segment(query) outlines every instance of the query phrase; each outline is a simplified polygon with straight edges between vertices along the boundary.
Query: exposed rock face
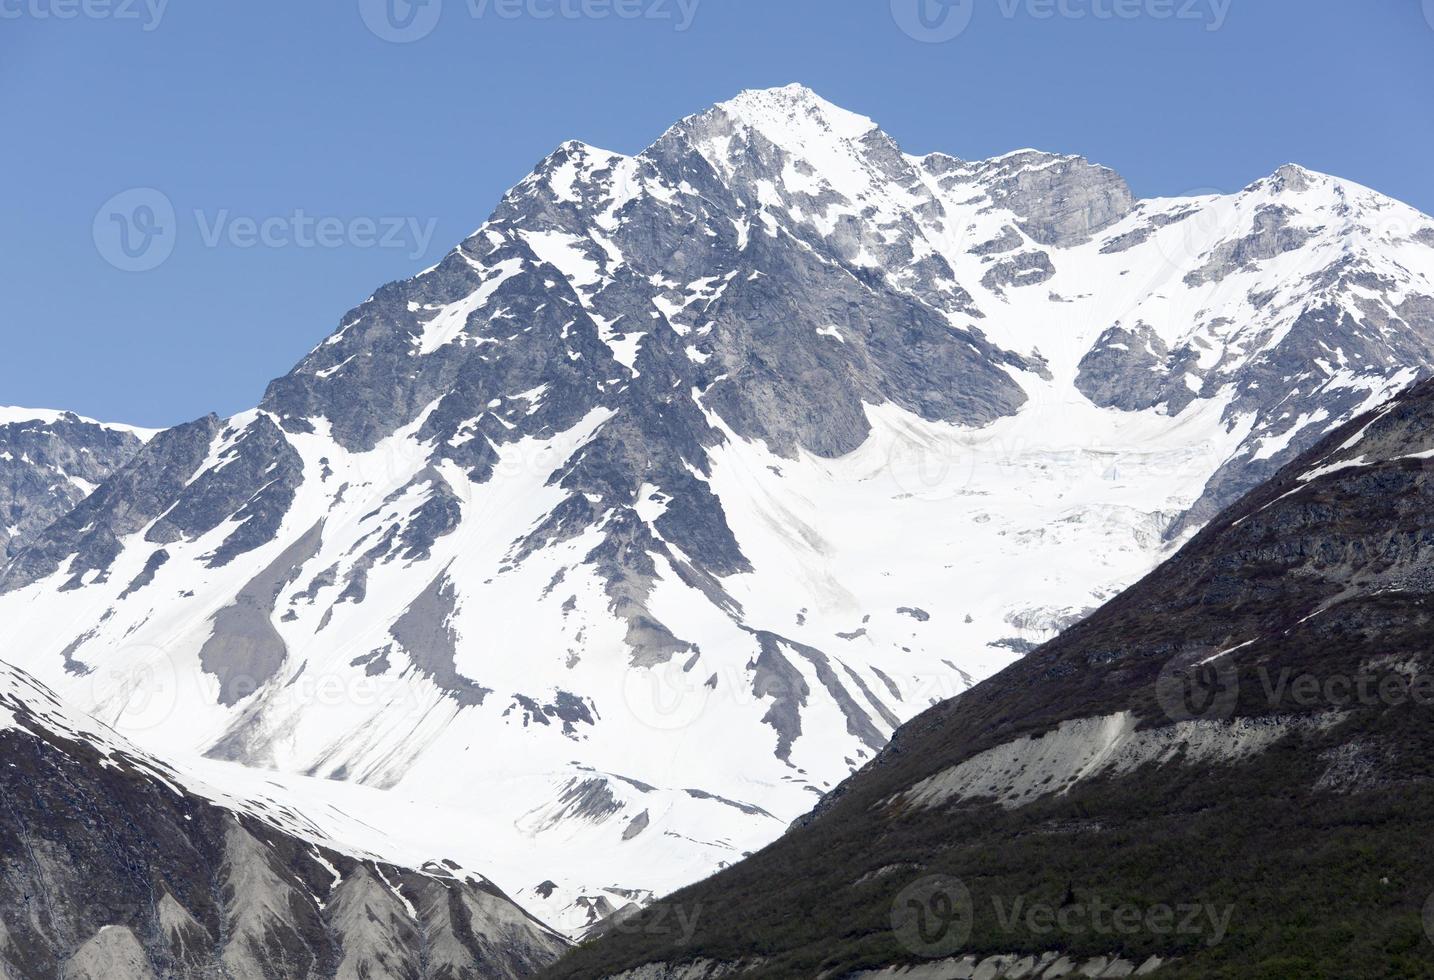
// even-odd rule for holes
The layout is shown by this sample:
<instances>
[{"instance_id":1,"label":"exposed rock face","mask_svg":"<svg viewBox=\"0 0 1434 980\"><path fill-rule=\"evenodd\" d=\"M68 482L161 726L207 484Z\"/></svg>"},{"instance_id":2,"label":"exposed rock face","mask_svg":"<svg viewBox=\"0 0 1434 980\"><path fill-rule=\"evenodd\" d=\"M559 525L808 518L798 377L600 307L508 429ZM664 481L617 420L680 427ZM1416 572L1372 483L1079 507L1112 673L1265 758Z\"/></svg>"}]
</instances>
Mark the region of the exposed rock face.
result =
<instances>
[{"instance_id":1,"label":"exposed rock face","mask_svg":"<svg viewBox=\"0 0 1434 980\"><path fill-rule=\"evenodd\" d=\"M208 456L210 442L220 427L219 419L212 417L162 432L136 453L129 463L91 495L49 527L17 555L4 571L4 583L26 583L55 573L65 561L70 574L61 588L78 588L87 573L96 572L99 579L108 580L106 573L120 549L119 538L144 530L162 540L173 536L160 529L160 520L175 504ZM231 515L214 515L216 524Z\"/></svg>"},{"instance_id":2,"label":"exposed rock face","mask_svg":"<svg viewBox=\"0 0 1434 980\"><path fill-rule=\"evenodd\" d=\"M50 691L8 665L0 664L0 793L0 849L7 873L0 877L0 975L26 980L248 980L397 977L439 980L465 976L526 977L553 960L566 944L486 882L436 866L412 870L361 859L292 833L244 804L220 806L194 789L184 776L149 758L97 724L69 714Z\"/></svg>"},{"instance_id":3,"label":"exposed rock face","mask_svg":"<svg viewBox=\"0 0 1434 980\"><path fill-rule=\"evenodd\" d=\"M979 165L980 181L989 185L992 202L1007 208L1022 219L1021 230L1038 243L1055 246L1071 246L1086 242L1093 235L1114 224L1132 210L1136 201L1122 177L1108 168L1094 165L1078 157L1053 158L1050 154L1025 149Z\"/></svg>"},{"instance_id":4,"label":"exposed rock face","mask_svg":"<svg viewBox=\"0 0 1434 980\"><path fill-rule=\"evenodd\" d=\"M993 265L982 279L982 284L994 292L1000 292L1003 287L1022 287L1036 285L1047 281L1056 273L1048 254L1043 252L1035 251L1016 254Z\"/></svg>"},{"instance_id":5,"label":"exposed rock face","mask_svg":"<svg viewBox=\"0 0 1434 980\"><path fill-rule=\"evenodd\" d=\"M142 945L130 929L122 926L108 926L103 928L66 960L60 974L62 980L155 980L156 975Z\"/></svg>"},{"instance_id":6,"label":"exposed rock face","mask_svg":"<svg viewBox=\"0 0 1434 980\"><path fill-rule=\"evenodd\" d=\"M562 960L546 977L731 976L959 977L1256 975L1275 969L1294 975L1421 975L1434 961L1423 923L1434 856L1405 842L1433 830L1434 779L1429 768L1434 667L1427 643L1434 612L1434 381L1429 381L1342 427L1213 521L1168 562L1097 612L1008 669L905 725L880 755L765 851L632 917L624 929ZM679 909L704 915L682 943L657 925ZM1381 895L1379 912L1370 913L1365 888ZM1362 922L1357 940L1340 926Z\"/></svg>"},{"instance_id":7,"label":"exposed rock face","mask_svg":"<svg viewBox=\"0 0 1434 980\"><path fill-rule=\"evenodd\" d=\"M1139 411L1165 405L1173 415L1186 407L1199 394L1187 382L1188 372L1198 361L1198 353L1188 347L1172 354L1157 332L1142 321L1129 329L1117 326L1106 330L1080 362L1076 385L1094 404L1129 411Z\"/></svg>"},{"instance_id":8,"label":"exposed rock face","mask_svg":"<svg viewBox=\"0 0 1434 980\"><path fill-rule=\"evenodd\" d=\"M897 725L1029 652L1065 618L1099 605L1153 567L1169 547L1341 422L1394 393L1434 364L1434 259L1429 218L1351 183L1289 167L1235 195L1136 202L1118 174L1079 158L1026 150L982 162L906 154L871 121L790 87L745 94L680 121L635 157L564 143L504 197L486 221L431 270L377 289L247 413L195 421L157 435L88 497L28 539L0 571L0 644L86 709L123 723L152 694L138 678L174 679L184 703L139 736L152 748L270 770L275 782L316 794L308 776L355 790L394 789L413 809L374 808L392 840L451 840L520 900L575 931L595 906L678 886L761 847L880 748Z\"/></svg>"},{"instance_id":9,"label":"exposed rock face","mask_svg":"<svg viewBox=\"0 0 1434 980\"><path fill-rule=\"evenodd\" d=\"M274 612L279 593L297 579L303 566L317 551L322 538L323 523L321 520L239 591L233 604L218 611L213 618L214 631L198 655L203 670L219 679L219 703L226 705L237 704L262 687L280 670L288 658L288 650L274 623Z\"/></svg>"},{"instance_id":10,"label":"exposed rock face","mask_svg":"<svg viewBox=\"0 0 1434 980\"><path fill-rule=\"evenodd\" d=\"M120 426L111 426L83 419L70 413L41 412L0 407L0 564L19 552L29 540L65 514L135 454L149 433Z\"/></svg>"}]
</instances>

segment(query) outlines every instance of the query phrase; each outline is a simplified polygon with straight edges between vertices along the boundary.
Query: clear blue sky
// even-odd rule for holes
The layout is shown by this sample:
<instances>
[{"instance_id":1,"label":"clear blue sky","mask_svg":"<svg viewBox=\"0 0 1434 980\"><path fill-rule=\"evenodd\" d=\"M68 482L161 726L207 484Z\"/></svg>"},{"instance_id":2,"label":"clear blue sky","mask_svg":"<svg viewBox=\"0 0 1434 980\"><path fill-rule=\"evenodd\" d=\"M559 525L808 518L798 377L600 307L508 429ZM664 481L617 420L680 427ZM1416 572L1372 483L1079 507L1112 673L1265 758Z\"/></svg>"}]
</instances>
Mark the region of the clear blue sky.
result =
<instances>
[{"instance_id":1,"label":"clear blue sky","mask_svg":"<svg viewBox=\"0 0 1434 980\"><path fill-rule=\"evenodd\" d=\"M744 89L801 81L836 103L873 117L911 153L939 149L972 159L1024 146L1080 153L1120 170L1140 196L1240 187L1288 161L1351 178L1434 213L1434 0L965 0L944 11L932 0L922 29L913 0L700 0L685 31L680 0L428 0L428 6L384 8L384 0L170 0L72 0L0 0L0 198L0 403L69 408L87 415L157 426L253 406L269 378L283 373L379 284L424 269L483 220L502 192L566 137L635 153L679 118ZM170 256L150 271L123 271L106 261L122 229L101 212L111 197L134 187L158 189L177 214ZM295 213L332 219L340 246L296 245ZM388 232L353 220L414 218L395 248L369 244ZM285 219L263 246L239 247L254 231L241 220ZM931 37L963 27L950 41L916 41L900 25Z\"/></svg>"}]
</instances>

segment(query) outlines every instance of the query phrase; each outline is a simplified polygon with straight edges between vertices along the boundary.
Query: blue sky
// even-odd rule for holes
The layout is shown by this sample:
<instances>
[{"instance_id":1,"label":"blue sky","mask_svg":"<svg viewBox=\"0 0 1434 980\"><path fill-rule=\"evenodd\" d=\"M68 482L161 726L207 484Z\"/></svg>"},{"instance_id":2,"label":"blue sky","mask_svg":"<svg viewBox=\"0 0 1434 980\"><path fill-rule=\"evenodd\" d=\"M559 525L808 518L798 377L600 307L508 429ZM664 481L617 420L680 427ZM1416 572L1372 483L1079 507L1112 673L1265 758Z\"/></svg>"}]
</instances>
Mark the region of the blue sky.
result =
<instances>
[{"instance_id":1,"label":"blue sky","mask_svg":"<svg viewBox=\"0 0 1434 980\"><path fill-rule=\"evenodd\" d=\"M1082 154L1120 170L1140 196L1240 187L1289 161L1348 177L1434 213L1434 0L919 0L880 0L428 0L416 7L403 0L0 0L0 197L0 403L69 408L86 415L157 426L253 406L269 379L285 372L379 284L420 271L482 222L502 192L566 137L635 153L678 119L744 89L801 81L836 103L873 117L909 151L984 157L1025 146ZM109 219L116 199L140 224L127 228ZM162 245L126 259L125 247L158 240ZM169 229L173 240L141 238L149 227Z\"/></svg>"}]
</instances>

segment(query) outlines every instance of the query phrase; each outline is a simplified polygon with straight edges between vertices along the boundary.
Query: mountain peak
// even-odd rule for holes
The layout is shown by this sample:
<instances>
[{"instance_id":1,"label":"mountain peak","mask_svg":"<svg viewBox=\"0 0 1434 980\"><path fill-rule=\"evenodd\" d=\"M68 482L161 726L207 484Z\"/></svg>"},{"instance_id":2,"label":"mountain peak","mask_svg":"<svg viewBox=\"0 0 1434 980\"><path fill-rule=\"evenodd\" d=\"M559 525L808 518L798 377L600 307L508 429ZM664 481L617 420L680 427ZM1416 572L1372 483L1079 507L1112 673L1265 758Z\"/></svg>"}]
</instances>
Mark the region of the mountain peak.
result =
<instances>
[{"instance_id":1,"label":"mountain peak","mask_svg":"<svg viewBox=\"0 0 1434 980\"><path fill-rule=\"evenodd\" d=\"M1265 190L1276 193L1285 192L1300 194L1322 186L1335 186L1356 187L1352 182L1310 169L1296 163L1290 162L1282 165L1270 174L1251 183L1244 190Z\"/></svg>"},{"instance_id":2,"label":"mountain peak","mask_svg":"<svg viewBox=\"0 0 1434 980\"><path fill-rule=\"evenodd\" d=\"M623 154L596 146L577 139L568 139L560 143L550 156L551 157L561 154L573 154L586 157L590 156L610 158L623 156Z\"/></svg>"},{"instance_id":3,"label":"mountain peak","mask_svg":"<svg viewBox=\"0 0 1434 980\"><path fill-rule=\"evenodd\" d=\"M538 178L549 177L552 173L565 167L577 167L582 169L609 164L617 160L626 159L624 154L592 145L576 139L568 139L561 143L535 165L534 169L525 180L530 181Z\"/></svg>"},{"instance_id":4,"label":"mountain peak","mask_svg":"<svg viewBox=\"0 0 1434 980\"><path fill-rule=\"evenodd\" d=\"M1285 189L1297 192L1307 190L1311 184L1323 180L1324 176L1294 163L1287 163L1280 167L1268 178L1273 185L1279 189Z\"/></svg>"},{"instance_id":5,"label":"mountain peak","mask_svg":"<svg viewBox=\"0 0 1434 980\"><path fill-rule=\"evenodd\" d=\"M826 100L804 85L793 83L777 88L744 90L732 99L718 104L715 108L759 131L775 142L784 142L794 136L798 138L823 130L845 140L858 139L877 128L876 124L869 118L842 108Z\"/></svg>"},{"instance_id":6,"label":"mountain peak","mask_svg":"<svg viewBox=\"0 0 1434 980\"><path fill-rule=\"evenodd\" d=\"M1372 209L1378 211L1393 210L1402 214L1401 223L1419 223L1418 211L1365 185L1346 178L1319 171L1292 162L1283 164L1271 173L1247 185L1240 193L1258 193L1274 198L1307 199L1305 204L1295 206L1306 208L1332 206L1335 200L1347 202L1363 209Z\"/></svg>"}]
</instances>

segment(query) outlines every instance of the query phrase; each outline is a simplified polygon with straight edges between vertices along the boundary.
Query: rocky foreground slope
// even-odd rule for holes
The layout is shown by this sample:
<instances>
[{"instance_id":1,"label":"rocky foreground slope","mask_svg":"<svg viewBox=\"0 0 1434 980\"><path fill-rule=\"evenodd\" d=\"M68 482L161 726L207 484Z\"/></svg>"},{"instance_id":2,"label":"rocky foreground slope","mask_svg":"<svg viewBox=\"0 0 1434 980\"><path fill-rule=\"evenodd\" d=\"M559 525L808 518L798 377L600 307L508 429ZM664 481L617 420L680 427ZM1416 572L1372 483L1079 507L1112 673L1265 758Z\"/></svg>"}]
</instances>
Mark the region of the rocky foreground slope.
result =
<instances>
[{"instance_id":1,"label":"rocky foreground slope","mask_svg":"<svg viewBox=\"0 0 1434 980\"><path fill-rule=\"evenodd\" d=\"M1236 193L1138 201L1117 173L1077 157L1025 150L982 161L906 153L872 122L795 87L751 92L682 120L636 156L565 143L506 195L485 223L432 269L376 290L249 411L165 430L43 531L28 535L0 573L0 650L78 705L191 771L264 773L274 792L326 822L331 807L367 814L371 851L479 868L546 920L576 933L611 909L698 879L764 845L879 750L899 724L1005 666L1147 572L1174 543L1333 427L1389 396L1434 364L1434 220L1358 185L1289 165Z\"/></svg>"},{"instance_id":2,"label":"rocky foreground slope","mask_svg":"<svg viewBox=\"0 0 1434 980\"><path fill-rule=\"evenodd\" d=\"M445 980L528 977L567 945L485 880L437 864L416 870L392 865L329 842L298 814L266 802L226 798L146 755L106 728L72 712L47 688L8 664L0 663L0 976L7 980L302 980L306 978Z\"/></svg>"},{"instance_id":3,"label":"rocky foreground slope","mask_svg":"<svg viewBox=\"0 0 1434 980\"><path fill-rule=\"evenodd\" d=\"M1434 854L1426 844L1434 821L1434 383L1428 382L1343 427L1214 520L1172 559L1077 626L999 674L904 726L884 751L777 842L749 859L612 927L607 938L577 951L543 976L557 978L863 977L946 978L1152 975L1197 978L1434 977Z\"/></svg>"}]
</instances>

